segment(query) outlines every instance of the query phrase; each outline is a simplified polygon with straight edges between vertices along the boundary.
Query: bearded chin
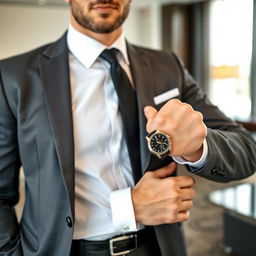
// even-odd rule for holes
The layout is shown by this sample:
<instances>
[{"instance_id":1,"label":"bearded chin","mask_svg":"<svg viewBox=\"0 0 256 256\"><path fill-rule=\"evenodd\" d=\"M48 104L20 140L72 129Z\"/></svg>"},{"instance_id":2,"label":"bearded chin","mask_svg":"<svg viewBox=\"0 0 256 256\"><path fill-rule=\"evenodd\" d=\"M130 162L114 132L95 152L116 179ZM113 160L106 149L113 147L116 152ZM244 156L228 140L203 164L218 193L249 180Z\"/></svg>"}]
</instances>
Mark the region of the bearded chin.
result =
<instances>
[{"instance_id":1,"label":"bearded chin","mask_svg":"<svg viewBox=\"0 0 256 256\"><path fill-rule=\"evenodd\" d=\"M77 23L84 28L96 33L98 33L105 34L110 33L117 29L123 24L127 17L129 12L129 5L127 5L124 9L123 13L119 16L117 17L115 21L111 22L104 21L105 19L106 21L109 16L109 14L100 14L103 21L99 22L95 21L93 17L83 15L82 8L79 8L79 6L71 1L71 8L72 14Z\"/></svg>"},{"instance_id":2,"label":"bearded chin","mask_svg":"<svg viewBox=\"0 0 256 256\"><path fill-rule=\"evenodd\" d=\"M85 17L78 16L73 14L74 17L77 23L83 27L93 32L98 33L105 34L110 33L119 28L124 22L127 16L127 15L123 17L123 16L118 18L116 21L117 22L110 23L102 21L103 22L97 22L97 23L92 19ZM101 17L105 19L109 16L108 15L102 14Z\"/></svg>"}]
</instances>

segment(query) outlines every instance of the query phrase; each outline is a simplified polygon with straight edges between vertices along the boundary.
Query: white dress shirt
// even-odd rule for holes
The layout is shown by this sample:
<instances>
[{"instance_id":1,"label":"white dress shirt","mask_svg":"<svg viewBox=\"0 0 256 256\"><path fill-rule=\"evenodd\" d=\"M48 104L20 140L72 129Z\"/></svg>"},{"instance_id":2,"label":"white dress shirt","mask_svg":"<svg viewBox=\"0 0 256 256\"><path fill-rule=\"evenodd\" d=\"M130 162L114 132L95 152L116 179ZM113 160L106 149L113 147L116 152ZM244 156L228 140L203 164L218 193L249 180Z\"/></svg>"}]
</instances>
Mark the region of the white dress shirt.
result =
<instances>
[{"instance_id":1,"label":"white dress shirt","mask_svg":"<svg viewBox=\"0 0 256 256\"><path fill-rule=\"evenodd\" d=\"M131 166L128 154L126 143L124 138L121 118L118 108L118 99L110 73L110 66L108 62L98 57L100 54L107 47L99 42L77 31L70 25L68 30L67 41L70 52L69 57L72 103L75 152L75 227L73 239L103 240L114 235L130 231L136 231L137 227L134 214L130 190L134 185ZM117 48L120 52L118 56L118 60L132 82L130 71L125 39L123 33L114 43L110 48ZM204 163L206 156L200 160L200 164Z\"/></svg>"}]
</instances>

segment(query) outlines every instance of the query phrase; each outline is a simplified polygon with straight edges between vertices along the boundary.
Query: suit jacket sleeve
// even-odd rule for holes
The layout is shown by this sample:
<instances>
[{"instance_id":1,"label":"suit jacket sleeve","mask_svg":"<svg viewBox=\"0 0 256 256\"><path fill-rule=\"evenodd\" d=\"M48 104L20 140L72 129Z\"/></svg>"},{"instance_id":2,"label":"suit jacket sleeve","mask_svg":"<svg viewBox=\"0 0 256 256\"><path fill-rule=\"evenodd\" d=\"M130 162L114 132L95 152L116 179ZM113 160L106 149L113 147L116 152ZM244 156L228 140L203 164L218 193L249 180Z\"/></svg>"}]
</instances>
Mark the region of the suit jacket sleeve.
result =
<instances>
[{"instance_id":1,"label":"suit jacket sleeve","mask_svg":"<svg viewBox=\"0 0 256 256\"><path fill-rule=\"evenodd\" d=\"M0 173L1 177L0 182L0 256L16 255L15 256L21 255L19 236L19 227L16 216L14 206L18 201L19 193L18 193L20 161L19 158L19 153L17 140L17 128L16 119L6 98L6 92L3 85L1 73L0 76Z\"/></svg>"},{"instance_id":2,"label":"suit jacket sleeve","mask_svg":"<svg viewBox=\"0 0 256 256\"><path fill-rule=\"evenodd\" d=\"M256 168L256 144L249 132L226 116L215 106L211 104L190 74L182 67L177 59L181 69L183 80L181 88L181 101L191 104L194 109L203 113L204 121L208 129L208 134L206 139L208 144L208 156L207 161L204 167L200 169L193 169L189 167L188 168L200 176L213 180L221 182L226 182L245 178L253 174Z\"/></svg>"}]
</instances>

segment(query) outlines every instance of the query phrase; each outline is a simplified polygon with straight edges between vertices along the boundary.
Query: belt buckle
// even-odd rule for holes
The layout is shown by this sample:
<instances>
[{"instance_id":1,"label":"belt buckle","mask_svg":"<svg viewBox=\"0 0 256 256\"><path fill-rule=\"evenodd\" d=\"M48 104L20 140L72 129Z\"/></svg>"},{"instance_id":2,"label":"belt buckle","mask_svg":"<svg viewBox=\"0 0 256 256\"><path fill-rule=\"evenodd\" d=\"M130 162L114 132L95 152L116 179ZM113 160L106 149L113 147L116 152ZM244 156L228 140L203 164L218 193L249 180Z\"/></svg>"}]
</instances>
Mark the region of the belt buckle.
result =
<instances>
[{"instance_id":1,"label":"belt buckle","mask_svg":"<svg viewBox=\"0 0 256 256\"><path fill-rule=\"evenodd\" d=\"M113 256L125 255L128 254L133 251L137 249L137 234L133 234L131 235L124 235L119 237L113 238L109 240L110 251L110 255ZM116 246L113 244L116 242L124 241L129 239L134 239L134 248L131 248L131 249L119 252L115 252Z\"/></svg>"}]
</instances>

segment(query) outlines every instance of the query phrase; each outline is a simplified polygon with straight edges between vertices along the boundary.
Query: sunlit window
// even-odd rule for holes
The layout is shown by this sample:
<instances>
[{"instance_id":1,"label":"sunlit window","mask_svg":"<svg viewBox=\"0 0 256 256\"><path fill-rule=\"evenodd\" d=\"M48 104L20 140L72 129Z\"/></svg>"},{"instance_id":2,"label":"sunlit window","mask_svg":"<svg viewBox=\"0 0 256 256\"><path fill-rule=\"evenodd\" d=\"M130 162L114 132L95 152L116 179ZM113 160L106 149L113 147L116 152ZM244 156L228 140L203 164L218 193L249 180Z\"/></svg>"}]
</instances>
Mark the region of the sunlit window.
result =
<instances>
[{"instance_id":1,"label":"sunlit window","mask_svg":"<svg viewBox=\"0 0 256 256\"><path fill-rule=\"evenodd\" d=\"M251 108L250 85L250 72L252 48L253 5L253 0L216 0L211 2L210 15L210 53L210 80L209 95L212 102L220 107L225 114L236 119L246 119L250 116Z\"/></svg>"}]
</instances>

